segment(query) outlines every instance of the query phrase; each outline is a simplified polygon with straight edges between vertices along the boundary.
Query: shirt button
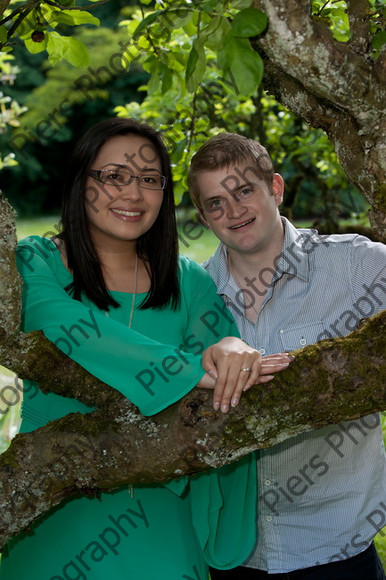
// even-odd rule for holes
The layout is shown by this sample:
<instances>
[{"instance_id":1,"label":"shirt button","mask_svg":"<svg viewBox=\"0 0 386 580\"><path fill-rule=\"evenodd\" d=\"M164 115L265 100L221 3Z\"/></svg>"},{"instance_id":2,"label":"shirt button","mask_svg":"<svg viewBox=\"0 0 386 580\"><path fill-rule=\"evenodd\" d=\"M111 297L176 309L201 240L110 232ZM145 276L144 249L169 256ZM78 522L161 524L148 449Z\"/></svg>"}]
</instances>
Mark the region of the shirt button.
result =
<instances>
[{"instance_id":1,"label":"shirt button","mask_svg":"<svg viewBox=\"0 0 386 580\"><path fill-rule=\"evenodd\" d=\"M266 483L264 484L268 486L271 485L271 481L268 479L267 480L266 479L264 483Z\"/></svg>"},{"instance_id":2,"label":"shirt button","mask_svg":"<svg viewBox=\"0 0 386 580\"><path fill-rule=\"evenodd\" d=\"M264 348L261 348L259 351L260 354L263 355L264 355L266 351L265 350Z\"/></svg>"},{"instance_id":3,"label":"shirt button","mask_svg":"<svg viewBox=\"0 0 386 580\"><path fill-rule=\"evenodd\" d=\"M272 521L273 517L272 519L272 516L269 516L269 515L265 517L266 521L270 521L268 522Z\"/></svg>"},{"instance_id":4,"label":"shirt button","mask_svg":"<svg viewBox=\"0 0 386 580\"><path fill-rule=\"evenodd\" d=\"M284 332L283 328L282 330L281 328L280 333L283 334Z\"/></svg>"},{"instance_id":5,"label":"shirt button","mask_svg":"<svg viewBox=\"0 0 386 580\"><path fill-rule=\"evenodd\" d=\"M305 345L306 343L306 339L302 338L301 340L300 338L300 343L301 345Z\"/></svg>"}]
</instances>

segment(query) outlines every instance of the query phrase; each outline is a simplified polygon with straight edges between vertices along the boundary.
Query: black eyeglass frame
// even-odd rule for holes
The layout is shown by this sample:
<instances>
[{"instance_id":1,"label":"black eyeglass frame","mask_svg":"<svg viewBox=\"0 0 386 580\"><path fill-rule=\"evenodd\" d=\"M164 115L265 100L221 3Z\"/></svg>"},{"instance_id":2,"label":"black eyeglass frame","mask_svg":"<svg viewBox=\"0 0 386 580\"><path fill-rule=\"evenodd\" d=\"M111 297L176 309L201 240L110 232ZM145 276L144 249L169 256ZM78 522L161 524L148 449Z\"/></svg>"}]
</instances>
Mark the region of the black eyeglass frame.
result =
<instances>
[{"instance_id":1,"label":"black eyeglass frame","mask_svg":"<svg viewBox=\"0 0 386 580\"><path fill-rule=\"evenodd\" d=\"M167 183L167 178L164 176L157 173L157 177L160 177L161 181L161 187L149 187L148 184L144 184L140 181L144 178L150 177L154 177L154 174L146 174L137 176L132 174L127 171L124 171L129 177L128 181L124 183L109 183L101 180L101 174L102 174L108 171L114 171L111 169L107 169L97 170L91 169L88 171L88 175L99 182L110 186L118 187L122 187L131 183L135 179L137 182L139 187L152 190L165 190Z\"/></svg>"}]
</instances>

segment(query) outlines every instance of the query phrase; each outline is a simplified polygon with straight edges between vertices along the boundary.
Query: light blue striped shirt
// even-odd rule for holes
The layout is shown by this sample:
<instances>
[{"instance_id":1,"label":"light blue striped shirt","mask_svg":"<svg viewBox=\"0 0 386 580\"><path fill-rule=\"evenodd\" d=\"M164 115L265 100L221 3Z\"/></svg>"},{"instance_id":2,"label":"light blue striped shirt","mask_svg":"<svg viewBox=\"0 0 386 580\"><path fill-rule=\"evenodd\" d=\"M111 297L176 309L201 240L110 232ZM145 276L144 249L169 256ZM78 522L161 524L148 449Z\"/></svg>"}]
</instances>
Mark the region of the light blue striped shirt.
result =
<instances>
[{"instance_id":1,"label":"light blue striped shirt","mask_svg":"<svg viewBox=\"0 0 386 580\"><path fill-rule=\"evenodd\" d=\"M364 550L377 532L386 524L386 464L379 413L298 435L257 454L258 468L258 499L257 512L258 538L255 550L245 565L273 573L285 573L293 570L346 559ZM385 308L386 282L386 247L357 234L321 236L314 230L298 230L284 217L285 235L282 251L277 261L272 283L267 284L267 292L255 325L245 317L243 310L254 302L253 294L248 290L255 278L245 279L245 287L240 289L228 271L226 247L221 244L214 255L204 264L236 321L242 337L262 354L290 351L328 337L346 335L358 325L359 321ZM264 279L269 280L269 272L264 272Z\"/></svg>"}]
</instances>

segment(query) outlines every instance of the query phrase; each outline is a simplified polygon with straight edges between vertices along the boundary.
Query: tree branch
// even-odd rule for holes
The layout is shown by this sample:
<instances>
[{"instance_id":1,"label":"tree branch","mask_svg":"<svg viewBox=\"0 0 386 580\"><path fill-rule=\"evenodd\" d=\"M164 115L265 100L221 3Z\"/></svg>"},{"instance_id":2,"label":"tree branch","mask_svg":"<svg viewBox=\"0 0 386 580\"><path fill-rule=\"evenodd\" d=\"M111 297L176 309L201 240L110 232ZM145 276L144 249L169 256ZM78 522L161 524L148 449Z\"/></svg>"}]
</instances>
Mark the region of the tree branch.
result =
<instances>
[{"instance_id":1,"label":"tree branch","mask_svg":"<svg viewBox=\"0 0 386 580\"><path fill-rule=\"evenodd\" d=\"M347 8L349 19L351 38L349 42L350 48L359 54L363 55L367 53L370 45L370 19L369 8L370 8L368 0L347 0Z\"/></svg>"},{"instance_id":2,"label":"tree branch","mask_svg":"<svg viewBox=\"0 0 386 580\"><path fill-rule=\"evenodd\" d=\"M278 0L255 0L255 6L263 10L269 17L268 33L256 39L254 46L263 56L265 63L264 86L273 93L278 100L313 126L323 128L332 140L342 166L349 178L372 204L371 220L379 240L386 240L386 212L384 144L386 135L386 123L383 112L386 107L385 82L386 71L382 68L380 60L373 62L356 53L349 44L334 40L328 28L322 23L313 21L309 14L310 1L299 4L296 0L289 0L284 4Z\"/></svg>"},{"instance_id":3,"label":"tree branch","mask_svg":"<svg viewBox=\"0 0 386 580\"><path fill-rule=\"evenodd\" d=\"M0 19L8 7L11 1L12 0L0 0Z\"/></svg>"},{"instance_id":4,"label":"tree branch","mask_svg":"<svg viewBox=\"0 0 386 580\"><path fill-rule=\"evenodd\" d=\"M269 19L269 25L267 33L262 37L258 41L271 60L280 66L312 92L322 98L327 98L337 106L341 108L352 107L351 99L352 87L354 83L357 96L366 97L367 105L379 109L379 94L383 91L373 74L371 65L361 56L351 50L347 44L335 40L326 23L314 21L311 17L308 10L296 0L289 0L284 4L279 0L255 0L255 5L265 12Z\"/></svg>"},{"instance_id":5,"label":"tree branch","mask_svg":"<svg viewBox=\"0 0 386 580\"><path fill-rule=\"evenodd\" d=\"M386 312L368 321L364 326L347 337L326 340L297 352L296 360L289 369L277 376L269 385L256 386L244 395L239 406L226 415L211 409L211 392L196 389L179 402L152 418L144 418L133 405L121 396L118 400L107 400L104 407L87 415L71 414L29 434L17 435L9 448L0 458L0 545L26 528L38 517L68 497L116 488L129 483L160 482L227 464L256 449L269 447L299 433L382 410L386 407L386 381L384 361Z\"/></svg>"}]
</instances>

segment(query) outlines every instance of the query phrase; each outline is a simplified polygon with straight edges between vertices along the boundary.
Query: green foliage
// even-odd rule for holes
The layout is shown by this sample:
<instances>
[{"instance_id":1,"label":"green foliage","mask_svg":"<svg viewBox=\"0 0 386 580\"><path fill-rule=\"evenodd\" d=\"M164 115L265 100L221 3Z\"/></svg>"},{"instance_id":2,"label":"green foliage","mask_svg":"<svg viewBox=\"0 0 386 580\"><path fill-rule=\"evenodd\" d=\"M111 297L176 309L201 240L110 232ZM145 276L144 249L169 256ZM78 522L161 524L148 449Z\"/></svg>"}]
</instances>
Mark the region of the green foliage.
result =
<instances>
[{"instance_id":1,"label":"green foliage","mask_svg":"<svg viewBox=\"0 0 386 580\"><path fill-rule=\"evenodd\" d=\"M252 49L248 39L264 32L267 25L267 17L260 11L251 6L251 1L229 1L203 0L194 2L182 1L169 1L155 2L151 10L145 10L144 6L125 10L127 18L120 23L126 30L131 39L124 56L129 60L139 62L152 77L143 89L147 95L142 105L131 103L117 107L116 112L120 116L133 115L145 119L165 131L173 158L178 199L180 200L186 188L186 169L190 153L210 134L217 132L224 123L216 124L216 107L222 108L223 100L231 99L237 94L237 104L257 93L263 74L263 63L259 54ZM207 104L210 109L206 115Z\"/></svg>"},{"instance_id":2,"label":"green foliage","mask_svg":"<svg viewBox=\"0 0 386 580\"><path fill-rule=\"evenodd\" d=\"M61 3L57 3L50 0L49 4L43 1L22 4L11 2L10 7L5 13L3 19L0 23L0 50L8 52L12 50L14 37L21 39L30 53L34 54L44 51L48 53L50 63L54 65L64 59L76 67L88 65L89 56L85 46L72 36L72 27L86 25L99 26L99 19L80 7L75 6L75 0L65 0ZM64 34L65 29L69 31L69 35Z\"/></svg>"},{"instance_id":3,"label":"green foliage","mask_svg":"<svg viewBox=\"0 0 386 580\"><path fill-rule=\"evenodd\" d=\"M349 20L347 12L347 2L342 0L312 0L312 16L316 19L326 22L329 26L335 39L342 42L350 41L351 35ZM368 0L368 8L364 17L368 20L370 31L373 35L371 42L374 49L372 56L377 59L383 46L386 42L386 33L384 29L384 21L386 14L386 6L384 0Z\"/></svg>"},{"instance_id":4,"label":"green foliage","mask_svg":"<svg viewBox=\"0 0 386 580\"><path fill-rule=\"evenodd\" d=\"M238 37L247 38L259 35L266 29L268 21L266 15L260 11L252 7L244 9L235 16L232 23L232 32L233 36Z\"/></svg>"},{"instance_id":5,"label":"green foliage","mask_svg":"<svg viewBox=\"0 0 386 580\"><path fill-rule=\"evenodd\" d=\"M251 2L242 3L242 10L234 6L240 6L240 2L221 2L210 0L191 2L181 0L177 5L175 1L156 2L153 10L145 12L143 8L131 11L130 18L121 23L132 37L131 49L144 49L152 54L143 59L144 66L154 77L150 88L152 92L159 88L168 90L175 84L174 79L179 83L181 96L186 91L195 93L203 79L208 64L213 67L224 77L231 76L241 87L237 90L247 96L255 94L261 81L263 66L261 58L251 47L248 39L262 33L267 25L267 18L262 12L250 6ZM181 75L182 70L186 71L185 76Z\"/></svg>"},{"instance_id":6,"label":"green foliage","mask_svg":"<svg viewBox=\"0 0 386 580\"><path fill-rule=\"evenodd\" d=\"M5 95L0 90L0 135L6 133L9 127L18 127L20 123L19 118L27 108L20 106L18 102L7 95ZM2 84L13 83L19 71L18 67L12 65L13 56L6 53L0 53L0 79ZM3 157L0 153L0 171L7 167L12 167L17 165L14 153L12 151Z\"/></svg>"},{"instance_id":7,"label":"green foliage","mask_svg":"<svg viewBox=\"0 0 386 580\"><path fill-rule=\"evenodd\" d=\"M28 166L15 171L10 187L19 190L21 176L30 175L42 189L54 170L46 166L55 143L67 143L78 135L73 124L82 110L81 127L85 128L83 118L91 123L97 114L107 116L115 104L115 113L121 116L133 116L149 122L162 131L171 152L176 183L177 201L186 202L186 174L191 155L208 137L221 131L235 131L259 140L267 146L277 166L286 178L287 187L285 204L288 212L296 211L298 217L315 213L326 216L358 215L366 208L343 174L329 141L321 131L313 131L259 89L264 67L261 57L251 46L250 39L266 31L267 17L253 7L251 0L163 0L126 5L122 11L119 33L95 27L93 17L85 16L86 26L78 28L79 19L87 12L75 7L75 0L71 0L71 9L60 10L50 5L52 30L42 28L41 46L51 46L51 58L58 61L55 67L45 72L43 66L34 72L44 71L48 79L27 97L28 112L24 115L15 149L28 152ZM315 0L313 4L314 17L328 21L337 38L344 40L350 38L345 2ZM124 90L112 96L116 81L123 83L134 76L140 79L141 103L139 97ZM78 42L87 47L91 56L90 64L76 70L64 65L63 57L78 65L84 60ZM120 54L114 62L121 72L117 75L110 65L113 52L111 33L121 35ZM376 35L379 25L378 0L371 0L369 4L374 30L374 42L379 46L381 42ZM71 43L67 42L62 32L71 24ZM96 10L104 10L107 18L106 4ZM51 115L50 123L46 123L48 110ZM34 58L46 53L42 50Z\"/></svg>"},{"instance_id":8,"label":"green foliage","mask_svg":"<svg viewBox=\"0 0 386 580\"><path fill-rule=\"evenodd\" d=\"M62 60L54 67L48 67L42 53L34 56L24 51L16 52L22 73L14 87L9 87L7 91L11 97L24 103L24 113L14 128L8 125L7 131L0 135L0 147L4 154L16 155L19 166L4 170L1 176L2 188L16 209L24 215L46 211L57 211L60 201L64 164L72 149L74 142L87 127L109 116L114 116L113 108L122 102L122 95L129 99L138 99L137 89L149 76L133 61L128 70L122 59L126 37L124 29L113 30L101 27L95 29L87 28L78 31L76 38L89 49L90 62L88 67L74 68ZM18 90L19 81L23 86Z\"/></svg>"},{"instance_id":9,"label":"green foliage","mask_svg":"<svg viewBox=\"0 0 386 580\"><path fill-rule=\"evenodd\" d=\"M371 7L369 11L370 17L370 24L371 30L374 35L371 42L374 50L373 57L378 58L383 47L386 43L385 19L386 17L386 5L384 0L369 0Z\"/></svg>"},{"instance_id":10,"label":"green foliage","mask_svg":"<svg viewBox=\"0 0 386 580\"><path fill-rule=\"evenodd\" d=\"M347 2L342 0L331 0L326 2L325 0L313 0L312 5L312 12L314 17L328 22L335 39L344 42L349 40L351 36L348 16L346 12L347 6Z\"/></svg>"},{"instance_id":11,"label":"green foliage","mask_svg":"<svg viewBox=\"0 0 386 580\"><path fill-rule=\"evenodd\" d=\"M152 75L149 83L143 87L147 97L140 103L133 102L118 106L115 112L120 116L131 116L148 122L162 131L172 157L177 202L186 202L186 176L191 155L209 137L221 131L237 132L261 141L269 150L276 165L284 175L287 185L285 206L291 217L318 216L335 224L341 216L358 215L366 207L353 187L348 184L331 145L323 131L314 131L267 95L256 96L263 72L263 65L259 54L250 48L249 37L263 32L267 24L265 15L244 3L238 11L235 3L199 2L193 4L181 1L176 8L165 9L166 2L162 2L149 11L131 9L127 13L129 17L121 23L133 38L127 50Z\"/></svg>"}]
</instances>

